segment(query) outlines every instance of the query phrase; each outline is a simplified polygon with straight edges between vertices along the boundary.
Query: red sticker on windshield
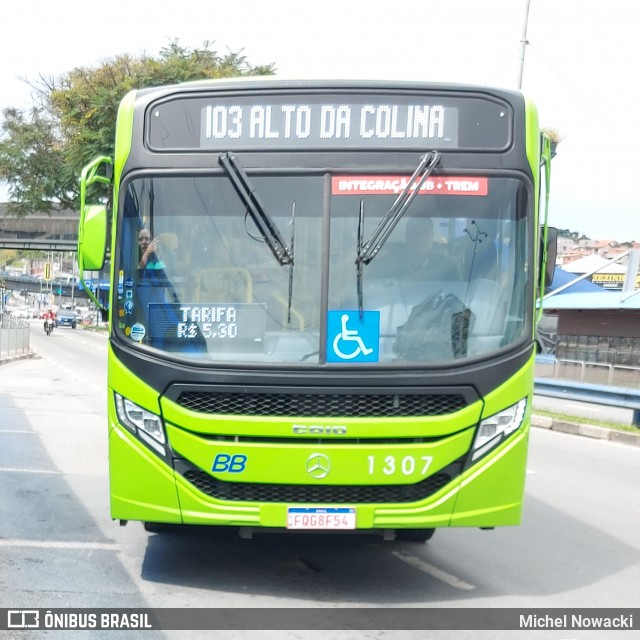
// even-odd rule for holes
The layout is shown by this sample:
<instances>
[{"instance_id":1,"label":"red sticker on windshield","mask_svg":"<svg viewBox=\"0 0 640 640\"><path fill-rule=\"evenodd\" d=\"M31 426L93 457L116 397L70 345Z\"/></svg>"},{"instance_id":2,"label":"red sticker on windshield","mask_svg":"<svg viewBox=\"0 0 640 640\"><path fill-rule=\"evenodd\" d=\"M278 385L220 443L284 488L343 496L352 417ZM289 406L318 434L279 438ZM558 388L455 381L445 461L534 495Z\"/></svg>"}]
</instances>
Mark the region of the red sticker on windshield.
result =
<instances>
[{"instance_id":1,"label":"red sticker on windshield","mask_svg":"<svg viewBox=\"0 0 640 640\"><path fill-rule=\"evenodd\" d=\"M405 189L410 180L410 176L381 176L364 175L360 176L332 176L332 195L397 195ZM438 176L427 179L420 189L419 194L457 195L476 196L486 196L488 192L488 178L484 177L448 176Z\"/></svg>"}]
</instances>

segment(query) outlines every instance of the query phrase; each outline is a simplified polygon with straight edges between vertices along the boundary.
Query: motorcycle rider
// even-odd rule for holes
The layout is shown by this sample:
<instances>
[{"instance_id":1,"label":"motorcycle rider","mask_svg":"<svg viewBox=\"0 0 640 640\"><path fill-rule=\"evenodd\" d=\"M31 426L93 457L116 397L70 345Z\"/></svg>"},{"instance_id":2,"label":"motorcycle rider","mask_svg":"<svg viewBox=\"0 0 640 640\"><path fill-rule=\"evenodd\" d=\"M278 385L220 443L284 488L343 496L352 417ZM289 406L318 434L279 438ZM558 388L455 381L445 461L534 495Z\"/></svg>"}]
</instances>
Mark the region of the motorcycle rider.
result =
<instances>
[{"instance_id":1,"label":"motorcycle rider","mask_svg":"<svg viewBox=\"0 0 640 640\"><path fill-rule=\"evenodd\" d=\"M44 329L47 333L47 324L51 322L52 329L55 325L56 315L52 308L50 308L45 311L43 316L44 320Z\"/></svg>"}]
</instances>

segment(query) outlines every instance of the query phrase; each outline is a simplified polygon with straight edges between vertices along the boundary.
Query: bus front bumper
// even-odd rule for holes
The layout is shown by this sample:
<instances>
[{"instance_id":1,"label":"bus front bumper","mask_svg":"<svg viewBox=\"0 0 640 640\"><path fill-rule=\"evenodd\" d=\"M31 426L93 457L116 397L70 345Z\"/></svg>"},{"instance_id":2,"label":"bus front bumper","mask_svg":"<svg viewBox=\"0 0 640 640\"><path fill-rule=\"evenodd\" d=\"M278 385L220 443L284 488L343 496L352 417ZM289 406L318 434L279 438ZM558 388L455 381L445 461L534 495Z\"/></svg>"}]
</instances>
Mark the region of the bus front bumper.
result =
<instances>
[{"instance_id":1,"label":"bus front bumper","mask_svg":"<svg viewBox=\"0 0 640 640\"><path fill-rule=\"evenodd\" d=\"M244 527L287 528L289 510L293 508L353 508L355 512L355 529L360 530L379 530L459 526L488 528L498 526L516 525L520 523L524 489L524 469L526 464L528 429L526 424L502 445L423 500L398 503L321 503L224 500L213 498L153 453L120 425L113 424L109 435L111 498L111 511L113 519L171 523ZM229 467L235 463L232 457L220 459ZM457 446L467 446L461 439ZM280 459L279 466L287 466Z\"/></svg>"}]
</instances>

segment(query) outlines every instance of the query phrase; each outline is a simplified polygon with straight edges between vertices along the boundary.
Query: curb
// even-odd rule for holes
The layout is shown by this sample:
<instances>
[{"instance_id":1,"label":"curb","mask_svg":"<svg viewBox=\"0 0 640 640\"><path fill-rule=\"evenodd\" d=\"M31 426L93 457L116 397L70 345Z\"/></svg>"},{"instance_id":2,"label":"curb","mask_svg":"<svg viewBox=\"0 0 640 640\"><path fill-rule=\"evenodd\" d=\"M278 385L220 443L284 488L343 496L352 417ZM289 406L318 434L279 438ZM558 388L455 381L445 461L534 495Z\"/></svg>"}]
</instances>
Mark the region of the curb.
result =
<instances>
[{"instance_id":1,"label":"curb","mask_svg":"<svg viewBox=\"0 0 640 640\"><path fill-rule=\"evenodd\" d=\"M29 352L27 353L21 354L4 358L0 357L0 365L8 364L15 361L25 359L37 357L35 352Z\"/></svg>"},{"instance_id":2,"label":"curb","mask_svg":"<svg viewBox=\"0 0 640 640\"><path fill-rule=\"evenodd\" d=\"M550 417L532 414L531 419L531 426L535 427L548 429L564 433L605 440L640 447L640 428L638 434L587 424L577 423L554 419Z\"/></svg>"}]
</instances>

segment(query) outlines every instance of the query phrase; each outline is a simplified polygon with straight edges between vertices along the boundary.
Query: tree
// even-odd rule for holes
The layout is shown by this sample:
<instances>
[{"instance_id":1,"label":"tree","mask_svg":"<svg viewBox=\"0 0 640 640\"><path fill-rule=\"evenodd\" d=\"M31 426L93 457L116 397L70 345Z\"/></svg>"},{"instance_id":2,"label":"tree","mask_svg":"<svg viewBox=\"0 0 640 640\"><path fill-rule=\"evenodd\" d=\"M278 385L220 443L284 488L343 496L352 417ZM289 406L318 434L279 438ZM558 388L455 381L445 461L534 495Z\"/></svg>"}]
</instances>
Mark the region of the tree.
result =
<instances>
[{"instance_id":1,"label":"tree","mask_svg":"<svg viewBox=\"0 0 640 640\"><path fill-rule=\"evenodd\" d=\"M78 189L71 189L72 179L69 169L65 167L63 146L53 127L53 123L43 108L33 107L28 114L13 108L4 109L2 131L5 137L0 143L0 179L8 183L11 200L7 207L8 213L22 216L29 212L45 212L51 209L50 201L56 201L60 209L70 206L69 195Z\"/></svg>"},{"instance_id":2,"label":"tree","mask_svg":"<svg viewBox=\"0 0 640 640\"><path fill-rule=\"evenodd\" d=\"M558 237L563 237L570 238L574 240L578 240L579 234L580 236L579 232L573 231L567 228L568 229L563 229L557 228Z\"/></svg>"},{"instance_id":3,"label":"tree","mask_svg":"<svg viewBox=\"0 0 640 640\"><path fill-rule=\"evenodd\" d=\"M6 265L10 265L15 259L16 261L17 251L14 249L4 249L0 251L0 267L4 268Z\"/></svg>"},{"instance_id":4,"label":"tree","mask_svg":"<svg viewBox=\"0 0 640 640\"><path fill-rule=\"evenodd\" d=\"M78 180L82 167L96 155L113 155L117 109L122 98L132 89L211 78L274 74L274 64L251 66L241 52L228 52L222 55L212 48L213 43L205 42L202 48L191 49L182 46L175 40L160 51L158 57L121 55L105 61L97 68L78 67L59 78L41 78L31 85L35 92L35 105L27 112L13 108L3 109L3 121L0 127L0 180L8 185L10 198L7 208L12 215L24 216L31 212L49 212L56 209L78 209L79 192Z\"/></svg>"}]
</instances>

